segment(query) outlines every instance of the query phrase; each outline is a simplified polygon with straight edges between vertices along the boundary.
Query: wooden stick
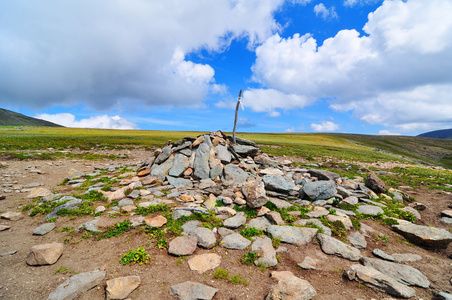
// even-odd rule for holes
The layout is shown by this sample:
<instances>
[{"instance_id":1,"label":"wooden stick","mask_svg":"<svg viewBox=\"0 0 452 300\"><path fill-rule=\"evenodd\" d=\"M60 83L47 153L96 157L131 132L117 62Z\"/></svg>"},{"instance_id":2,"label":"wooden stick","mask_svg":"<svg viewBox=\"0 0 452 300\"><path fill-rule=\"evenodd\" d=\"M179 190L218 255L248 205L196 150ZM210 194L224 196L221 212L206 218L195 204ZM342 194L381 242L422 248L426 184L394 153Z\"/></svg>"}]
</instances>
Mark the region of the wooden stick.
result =
<instances>
[{"instance_id":1,"label":"wooden stick","mask_svg":"<svg viewBox=\"0 0 452 300\"><path fill-rule=\"evenodd\" d=\"M235 117L233 131L233 142L235 145L236 141L236 137L235 135L237 122L238 112L239 107L241 98L242 90L240 90L238 99L235 111Z\"/></svg>"}]
</instances>

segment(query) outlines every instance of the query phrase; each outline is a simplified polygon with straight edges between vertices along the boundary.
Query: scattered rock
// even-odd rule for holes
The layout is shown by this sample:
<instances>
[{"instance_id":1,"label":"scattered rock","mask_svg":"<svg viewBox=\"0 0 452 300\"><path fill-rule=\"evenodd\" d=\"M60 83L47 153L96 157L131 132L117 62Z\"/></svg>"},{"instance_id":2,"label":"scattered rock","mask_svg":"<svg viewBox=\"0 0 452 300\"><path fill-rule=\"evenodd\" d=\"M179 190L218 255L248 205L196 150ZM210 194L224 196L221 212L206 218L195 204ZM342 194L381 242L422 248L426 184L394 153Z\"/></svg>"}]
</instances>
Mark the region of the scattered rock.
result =
<instances>
[{"instance_id":1,"label":"scattered rock","mask_svg":"<svg viewBox=\"0 0 452 300\"><path fill-rule=\"evenodd\" d=\"M169 245L168 252L170 254L178 256L185 256L190 255L194 253L196 249L198 240L196 237L192 236L180 236L171 241Z\"/></svg>"},{"instance_id":2,"label":"scattered rock","mask_svg":"<svg viewBox=\"0 0 452 300\"><path fill-rule=\"evenodd\" d=\"M270 222L271 224L280 225L284 225L284 222L279 212L275 211L271 211L267 213L266 212L265 216Z\"/></svg>"},{"instance_id":3,"label":"scattered rock","mask_svg":"<svg viewBox=\"0 0 452 300\"><path fill-rule=\"evenodd\" d=\"M371 215L373 215L384 214L384 212L381 207L376 206L372 205L362 205L358 207L357 212L364 214Z\"/></svg>"},{"instance_id":4,"label":"scattered rock","mask_svg":"<svg viewBox=\"0 0 452 300\"><path fill-rule=\"evenodd\" d=\"M48 233L53 230L56 226L55 223L46 223L42 225L33 230L32 234L33 233L35 235L40 235L42 236Z\"/></svg>"},{"instance_id":5,"label":"scattered rock","mask_svg":"<svg viewBox=\"0 0 452 300\"><path fill-rule=\"evenodd\" d=\"M190 269L196 271L200 274L201 274L209 270L211 270L216 268L220 265L221 261L221 257L217 254L213 253L208 253L206 254L198 255L188 260L188 264Z\"/></svg>"},{"instance_id":6,"label":"scattered rock","mask_svg":"<svg viewBox=\"0 0 452 300\"><path fill-rule=\"evenodd\" d=\"M384 182L373 173L371 173L365 180L365 186L372 190L374 192L378 194L379 193L384 193L386 189Z\"/></svg>"},{"instance_id":7,"label":"scattered rock","mask_svg":"<svg viewBox=\"0 0 452 300\"><path fill-rule=\"evenodd\" d=\"M81 294L100 284L106 275L106 271L94 270L96 271L85 272L74 275L58 286L54 292L49 295L48 300L69 300L74 299Z\"/></svg>"},{"instance_id":8,"label":"scattered rock","mask_svg":"<svg viewBox=\"0 0 452 300\"><path fill-rule=\"evenodd\" d=\"M320 233L316 236L320 243L321 248L326 254L335 255L353 261L358 261L362 256L359 250L344 243L332 237Z\"/></svg>"},{"instance_id":9,"label":"scattered rock","mask_svg":"<svg viewBox=\"0 0 452 300\"><path fill-rule=\"evenodd\" d=\"M24 216L21 212L7 212L0 214L0 218L8 220L15 221L21 220Z\"/></svg>"},{"instance_id":10,"label":"scattered rock","mask_svg":"<svg viewBox=\"0 0 452 300\"><path fill-rule=\"evenodd\" d=\"M61 256L63 252L64 245L61 243L54 242L52 243L38 245L32 246L28 255L27 254L26 263L31 266L51 265L57 262L57 261Z\"/></svg>"},{"instance_id":11,"label":"scattered rock","mask_svg":"<svg viewBox=\"0 0 452 300\"><path fill-rule=\"evenodd\" d=\"M265 236L261 237L257 237L252 244L252 248L251 250L255 252L260 254L260 256L254 263L255 265L260 266L271 267L276 266L278 262L276 258L276 252L274 248L273 249L272 241L271 239Z\"/></svg>"},{"instance_id":12,"label":"scattered rock","mask_svg":"<svg viewBox=\"0 0 452 300\"><path fill-rule=\"evenodd\" d=\"M424 226L412 224L402 224L400 225L394 225L392 226L395 231L401 234L410 241L416 244L424 246L431 248L446 248L452 240L452 234L448 231L444 229L433 227Z\"/></svg>"},{"instance_id":13,"label":"scattered rock","mask_svg":"<svg viewBox=\"0 0 452 300\"><path fill-rule=\"evenodd\" d=\"M239 227L246 223L246 218L244 214L244 212L238 212L235 216L230 218L226 219L223 223L226 228L234 229Z\"/></svg>"},{"instance_id":14,"label":"scattered rock","mask_svg":"<svg viewBox=\"0 0 452 300\"><path fill-rule=\"evenodd\" d=\"M355 247L358 249L365 249L367 245L367 243L364 236L358 232L352 232L347 238L350 243Z\"/></svg>"},{"instance_id":15,"label":"scattered rock","mask_svg":"<svg viewBox=\"0 0 452 300\"><path fill-rule=\"evenodd\" d=\"M267 232L274 238L279 238L281 242L290 243L288 244L304 245L312 241L312 240L319 230L315 228L305 228L301 227L285 226L272 225L267 228Z\"/></svg>"},{"instance_id":16,"label":"scattered rock","mask_svg":"<svg viewBox=\"0 0 452 300\"><path fill-rule=\"evenodd\" d=\"M109 280L106 283L106 289L107 299L123 299L127 298L129 294L133 292L141 284L141 280L139 276L128 276L126 277L120 277Z\"/></svg>"},{"instance_id":17,"label":"scattered rock","mask_svg":"<svg viewBox=\"0 0 452 300\"><path fill-rule=\"evenodd\" d=\"M195 236L198 240L197 245L204 248L209 249L213 248L214 247L216 243L216 239L215 235L212 231L207 228L202 227L198 227L190 231L189 235Z\"/></svg>"},{"instance_id":18,"label":"scattered rock","mask_svg":"<svg viewBox=\"0 0 452 300\"><path fill-rule=\"evenodd\" d=\"M395 259L393 256L386 253L382 250L377 248L372 251L372 254L379 258L389 261L393 262Z\"/></svg>"},{"instance_id":19,"label":"scattered rock","mask_svg":"<svg viewBox=\"0 0 452 300\"><path fill-rule=\"evenodd\" d=\"M308 300L314 298L317 294L315 290L309 282L293 275L291 276L286 276L277 282L279 283L272 287L269 293L265 299L268 300L297 299L302 300Z\"/></svg>"},{"instance_id":20,"label":"scattered rock","mask_svg":"<svg viewBox=\"0 0 452 300\"><path fill-rule=\"evenodd\" d=\"M223 247L229 249L233 249L242 250L251 245L251 241L250 241L239 234L234 232L234 233L226 235L221 241L220 244Z\"/></svg>"},{"instance_id":21,"label":"scattered rock","mask_svg":"<svg viewBox=\"0 0 452 300\"><path fill-rule=\"evenodd\" d=\"M263 181L267 190L279 192L287 194L288 193L294 189L294 185L289 183L282 175L267 175L263 177Z\"/></svg>"},{"instance_id":22,"label":"scattered rock","mask_svg":"<svg viewBox=\"0 0 452 300\"><path fill-rule=\"evenodd\" d=\"M271 224L266 217L258 217L249 221L246 227L250 228L253 227L257 229L265 231Z\"/></svg>"},{"instance_id":23,"label":"scattered rock","mask_svg":"<svg viewBox=\"0 0 452 300\"><path fill-rule=\"evenodd\" d=\"M306 183L303 187L303 191L306 196L311 200L313 201L318 200L325 200L329 199L335 195L336 195L337 191L335 184L331 181L317 181L313 182L310 182Z\"/></svg>"},{"instance_id":24,"label":"scattered rock","mask_svg":"<svg viewBox=\"0 0 452 300\"><path fill-rule=\"evenodd\" d=\"M10 229L10 226L2 225L0 225L0 231L2 231Z\"/></svg>"},{"instance_id":25,"label":"scattered rock","mask_svg":"<svg viewBox=\"0 0 452 300\"><path fill-rule=\"evenodd\" d=\"M298 264L299 267L306 270L316 270L318 261L308 256L306 256L302 263Z\"/></svg>"},{"instance_id":26,"label":"scattered rock","mask_svg":"<svg viewBox=\"0 0 452 300\"><path fill-rule=\"evenodd\" d=\"M160 215L152 218L148 218L144 219L145 224L150 227L161 227L165 224L167 223L167 219L164 217Z\"/></svg>"},{"instance_id":27,"label":"scattered rock","mask_svg":"<svg viewBox=\"0 0 452 300\"><path fill-rule=\"evenodd\" d=\"M29 199L34 199L38 197L47 197L51 195L52 195L52 193L51 191L47 189L42 187L37 187L39 188L34 188L27 197Z\"/></svg>"},{"instance_id":28,"label":"scattered rock","mask_svg":"<svg viewBox=\"0 0 452 300\"><path fill-rule=\"evenodd\" d=\"M263 182L250 181L243 184L241 190L243 194L245 197L247 205L251 208L259 208L266 204L268 202L268 198L266 197L266 193Z\"/></svg>"},{"instance_id":29,"label":"scattered rock","mask_svg":"<svg viewBox=\"0 0 452 300\"><path fill-rule=\"evenodd\" d=\"M406 253L401 254L395 253L391 255L392 256L396 262L414 262L422 260L422 256L416 254Z\"/></svg>"},{"instance_id":30,"label":"scattered rock","mask_svg":"<svg viewBox=\"0 0 452 300\"><path fill-rule=\"evenodd\" d=\"M16 251L18 250L14 250L14 251L7 252L5 253L1 253L0 256L1 257L12 255L13 255L18 252Z\"/></svg>"},{"instance_id":31,"label":"scattered rock","mask_svg":"<svg viewBox=\"0 0 452 300\"><path fill-rule=\"evenodd\" d=\"M214 297L218 290L218 289L207 286L199 283L188 281L186 282L171 286L170 290L170 294L174 297L179 300L197 300L201 299L206 300L210 300Z\"/></svg>"}]
</instances>

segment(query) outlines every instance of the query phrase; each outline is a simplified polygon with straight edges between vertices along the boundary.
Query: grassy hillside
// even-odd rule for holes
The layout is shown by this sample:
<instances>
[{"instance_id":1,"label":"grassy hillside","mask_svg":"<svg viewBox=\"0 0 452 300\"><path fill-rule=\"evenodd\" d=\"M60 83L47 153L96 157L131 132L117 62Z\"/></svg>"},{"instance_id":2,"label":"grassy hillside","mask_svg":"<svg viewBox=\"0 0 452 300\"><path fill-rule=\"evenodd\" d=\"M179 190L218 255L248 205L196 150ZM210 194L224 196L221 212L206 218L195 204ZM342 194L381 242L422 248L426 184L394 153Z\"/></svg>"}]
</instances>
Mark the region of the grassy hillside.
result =
<instances>
[{"instance_id":1,"label":"grassy hillside","mask_svg":"<svg viewBox=\"0 0 452 300\"><path fill-rule=\"evenodd\" d=\"M418 135L421 137L425 137L441 139L452 139L452 129L445 129L443 130L438 130L425 133Z\"/></svg>"},{"instance_id":2,"label":"grassy hillside","mask_svg":"<svg viewBox=\"0 0 452 300\"><path fill-rule=\"evenodd\" d=\"M26 116L25 115L8 110L0 108L0 126L41 126L58 127L62 127L62 126L51 122Z\"/></svg>"},{"instance_id":3,"label":"grassy hillside","mask_svg":"<svg viewBox=\"0 0 452 300\"><path fill-rule=\"evenodd\" d=\"M383 161L417 162L432 165L438 165L452 169L452 140L442 140L418 137L394 136L381 136L346 134L269 134L239 133L238 136L247 139L253 140L262 146L263 151L273 154L301 157L313 161L319 159L372 162ZM176 141L186 136L196 136L204 132L141 131L137 130L113 130L43 127L27 127L19 129L14 127L0 127L0 152L11 153L20 150L38 150L52 147L61 150L69 148L77 148L87 150L91 149L162 146L168 140Z\"/></svg>"}]
</instances>

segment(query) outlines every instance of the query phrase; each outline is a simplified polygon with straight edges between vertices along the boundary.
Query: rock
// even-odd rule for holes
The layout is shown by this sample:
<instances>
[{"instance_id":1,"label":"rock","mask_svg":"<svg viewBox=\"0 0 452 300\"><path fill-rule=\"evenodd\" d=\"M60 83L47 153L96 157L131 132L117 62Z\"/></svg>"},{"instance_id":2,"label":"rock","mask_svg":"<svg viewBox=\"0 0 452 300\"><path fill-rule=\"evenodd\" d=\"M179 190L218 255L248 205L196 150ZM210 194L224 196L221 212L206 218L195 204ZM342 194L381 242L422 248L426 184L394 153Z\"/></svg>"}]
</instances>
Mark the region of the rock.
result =
<instances>
[{"instance_id":1,"label":"rock","mask_svg":"<svg viewBox=\"0 0 452 300\"><path fill-rule=\"evenodd\" d=\"M221 240L220 245L225 248L229 249L233 249L242 250L251 245L251 241L250 241L239 234L237 233L233 233L227 235Z\"/></svg>"},{"instance_id":2,"label":"rock","mask_svg":"<svg viewBox=\"0 0 452 300\"><path fill-rule=\"evenodd\" d=\"M40 235L42 236L48 233L53 230L56 226L54 223L46 223L42 225L33 230L32 234L33 233L35 235Z\"/></svg>"},{"instance_id":3,"label":"rock","mask_svg":"<svg viewBox=\"0 0 452 300\"><path fill-rule=\"evenodd\" d=\"M210 171L210 179L214 180L218 177L222 175L223 171L223 167L221 165L217 165L213 167Z\"/></svg>"},{"instance_id":4,"label":"rock","mask_svg":"<svg viewBox=\"0 0 452 300\"><path fill-rule=\"evenodd\" d=\"M180 236L171 241L169 245L168 252L170 254L178 256L185 256L190 255L194 253L197 247L197 243L198 241L196 237L192 236Z\"/></svg>"},{"instance_id":5,"label":"rock","mask_svg":"<svg viewBox=\"0 0 452 300\"><path fill-rule=\"evenodd\" d=\"M0 231L2 231L10 229L10 226L2 225L0 225Z\"/></svg>"},{"instance_id":6,"label":"rock","mask_svg":"<svg viewBox=\"0 0 452 300\"><path fill-rule=\"evenodd\" d=\"M184 210L174 210L172 216L174 220L176 220L184 216L186 217L190 217L192 214L192 212Z\"/></svg>"},{"instance_id":7,"label":"rock","mask_svg":"<svg viewBox=\"0 0 452 300\"><path fill-rule=\"evenodd\" d=\"M288 208L292 206L292 204L290 202L276 198L272 198L274 197L270 198L269 197L269 201L275 205L278 209Z\"/></svg>"},{"instance_id":8,"label":"rock","mask_svg":"<svg viewBox=\"0 0 452 300\"><path fill-rule=\"evenodd\" d=\"M154 176L158 178L158 180L163 181L166 175L172 167L174 162L174 155L170 155L164 162L159 165L154 162L154 164L151 169L151 176Z\"/></svg>"},{"instance_id":9,"label":"rock","mask_svg":"<svg viewBox=\"0 0 452 300\"><path fill-rule=\"evenodd\" d=\"M323 230L323 233L329 236L331 236L332 232L330 228L324 225L323 224L320 220L316 219L301 219L296 221L292 224L302 226L308 226L309 224L313 224L319 227Z\"/></svg>"},{"instance_id":10,"label":"rock","mask_svg":"<svg viewBox=\"0 0 452 300\"><path fill-rule=\"evenodd\" d=\"M362 256L360 252L357 248L352 247L332 237L330 237L324 234L318 233L317 238L320 243L322 251L327 254L334 255L353 261L358 261Z\"/></svg>"},{"instance_id":11,"label":"rock","mask_svg":"<svg viewBox=\"0 0 452 300\"><path fill-rule=\"evenodd\" d=\"M367 245L367 243L364 236L358 232L352 232L347 238L350 243L355 247L358 249L365 249Z\"/></svg>"},{"instance_id":12,"label":"rock","mask_svg":"<svg viewBox=\"0 0 452 300\"><path fill-rule=\"evenodd\" d=\"M6 212L1 214L0 215L0 219L4 219L14 221L16 221L20 220L25 217L24 216L21 212Z\"/></svg>"},{"instance_id":13,"label":"rock","mask_svg":"<svg viewBox=\"0 0 452 300\"><path fill-rule=\"evenodd\" d=\"M278 262L276 258L276 252L272 244L272 240L266 236L261 236L263 237L257 237L252 244L252 248L251 250L255 252L260 254L260 257L255 261L254 262L255 265L260 266L271 267L276 266Z\"/></svg>"},{"instance_id":14,"label":"rock","mask_svg":"<svg viewBox=\"0 0 452 300\"><path fill-rule=\"evenodd\" d=\"M392 256L396 262L414 262L422 260L422 256L415 254L405 253L401 254L394 253Z\"/></svg>"},{"instance_id":15,"label":"rock","mask_svg":"<svg viewBox=\"0 0 452 300\"><path fill-rule=\"evenodd\" d=\"M266 167L271 167L275 168L279 166L279 163L276 161L264 155L259 155L255 157L254 158L255 163L259 164Z\"/></svg>"},{"instance_id":16,"label":"rock","mask_svg":"<svg viewBox=\"0 0 452 300\"><path fill-rule=\"evenodd\" d=\"M216 207L215 210L217 214L226 214L232 216L234 216L238 213L235 210L229 207L221 206L223 207Z\"/></svg>"},{"instance_id":17,"label":"rock","mask_svg":"<svg viewBox=\"0 0 452 300\"><path fill-rule=\"evenodd\" d=\"M268 202L268 198L266 197L266 193L263 182L250 181L243 184L241 190L243 194L245 197L247 205L251 208L259 208L263 206Z\"/></svg>"},{"instance_id":18,"label":"rock","mask_svg":"<svg viewBox=\"0 0 452 300\"><path fill-rule=\"evenodd\" d=\"M332 180L330 181L335 181L341 178L340 177L337 173L336 175L336 173L324 170L319 170L311 169L307 171L311 176L316 177L320 180L327 181Z\"/></svg>"},{"instance_id":19,"label":"rock","mask_svg":"<svg viewBox=\"0 0 452 300\"><path fill-rule=\"evenodd\" d=\"M373 215L384 214L384 211L380 207L372 205L362 205L358 207L357 212L360 213L369 215Z\"/></svg>"},{"instance_id":20,"label":"rock","mask_svg":"<svg viewBox=\"0 0 452 300\"><path fill-rule=\"evenodd\" d=\"M358 204L359 200L357 197L353 196L348 196L350 197L346 197L342 202L352 205L354 205Z\"/></svg>"},{"instance_id":21,"label":"rock","mask_svg":"<svg viewBox=\"0 0 452 300\"><path fill-rule=\"evenodd\" d=\"M169 170L168 175L174 177L178 177L182 175L184 171L188 168L189 164L189 160L185 155L177 153L175 156L175 159L172 168Z\"/></svg>"},{"instance_id":22,"label":"rock","mask_svg":"<svg viewBox=\"0 0 452 300\"><path fill-rule=\"evenodd\" d=\"M372 254L379 258L389 261L395 261L395 258L393 256L386 253L383 250L376 248L372 251Z\"/></svg>"},{"instance_id":23,"label":"rock","mask_svg":"<svg viewBox=\"0 0 452 300\"><path fill-rule=\"evenodd\" d=\"M396 263L372 258L363 257L359 260L364 266L368 266L373 268L377 270L382 273L394 278L402 284L416 286L424 288L429 288L430 284L428 280L419 270L407 265L400 264Z\"/></svg>"},{"instance_id":24,"label":"rock","mask_svg":"<svg viewBox=\"0 0 452 300\"><path fill-rule=\"evenodd\" d=\"M101 205L101 206L96 207L95 212L95 214L104 212L106 211L106 207Z\"/></svg>"},{"instance_id":25,"label":"rock","mask_svg":"<svg viewBox=\"0 0 452 300\"><path fill-rule=\"evenodd\" d=\"M283 300L281 299L308 300L314 298L317 294L315 290L309 282L292 275L293 276L288 276L278 281L276 285L272 287L269 293L265 299L268 300Z\"/></svg>"},{"instance_id":26,"label":"rock","mask_svg":"<svg viewBox=\"0 0 452 300\"><path fill-rule=\"evenodd\" d=\"M378 271L373 268L364 266L357 264L353 264L349 269L344 272L344 275L350 280L355 280L364 283L377 290L385 292L389 294L397 297L410 298L416 296L415 290L400 283L393 278L382 273Z\"/></svg>"},{"instance_id":27,"label":"rock","mask_svg":"<svg viewBox=\"0 0 452 300\"><path fill-rule=\"evenodd\" d=\"M316 209L318 210L313 210L305 214L310 218L317 218L328 215L329 213L329 211L325 209Z\"/></svg>"},{"instance_id":28,"label":"rock","mask_svg":"<svg viewBox=\"0 0 452 300\"><path fill-rule=\"evenodd\" d=\"M392 192L393 198L394 200L400 203L403 203L403 196L400 192L396 191L392 191L391 194Z\"/></svg>"},{"instance_id":29,"label":"rock","mask_svg":"<svg viewBox=\"0 0 452 300\"><path fill-rule=\"evenodd\" d=\"M37 187L39 188L34 188L27 197L29 199L33 199L39 197L47 197L53 194L50 190L47 189L42 187Z\"/></svg>"},{"instance_id":30,"label":"rock","mask_svg":"<svg viewBox=\"0 0 452 300\"><path fill-rule=\"evenodd\" d=\"M272 225L267 228L267 232L274 238L279 238L281 242L290 243L288 244L304 245L312 241L312 240L319 230L315 228L305 228L301 227L285 226Z\"/></svg>"},{"instance_id":31,"label":"rock","mask_svg":"<svg viewBox=\"0 0 452 300\"><path fill-rule=\"evenodd\" d=\"M196 271L200 274L201 274L209 270L211 270L216 268L220 265L221 261L221 257L217 254L213 253L208 253L206 254L198 255L188 260L188 264L190 269Z\"/></svg>"},{"instance_id":32,"label":"rock","mask_svg":"<svg viewBox=\"0 0 452 300\"><path fill-rule=\"evenodd\" d=\"M424 246L431 248L446 248L452 240L452 234L448 231L444 229L433 227L424 226L412 224L402 224L400 225L393 225L392 228L397 232L401 234L410 241L416 244Z\"/></svg>"},{"instance_id":33,"label":"rock","mask_svg":"<svg viewBox=\"0 0 452 300\"><path fill-rule=\"evenodd\" d=\"M165 224L167 223L167 219L164 217L160 215L152 218L148 218L144 219L145 224L150 227L161 227Z\"/></svg>"},{"instance_id":34,"label":"rock","mask_svg":"<svg viewBox=\"0 0 452 300\"><path fill-rule=\"evenodd\" d=\"M183 188L187 187L188 188L193 186L193 184L191 180L182 178L178 178L169 176L165 176L168 181L168 183L176 188Z\"/></svg>"},{"instance_id":35,"label":"rock","mask_svg":"<svg viewBox=\"0 0 452 300\"><path fill-rule=\"evenodd\" d=\"M282 170L275 168L264 168L266 169L259 170L259 174L266 175L284 175L284 172Z\"/></svg>"},{"instance_id":36,"label":"rock","mask_svg":"<svg viewBox=\"0 0 452 300\"><path fill-rule=\"evenodd\" d=\"M212 231L207 228L201 227L197 227L188 234L194 236L198 239L197 245L204 248L209 249L213 248L214 247L216 243L216 239L215 235Z\"/></svg>"},{"instance_id":37,"label":"rock","mask_svg":"<svg viewBox=\"0 0 452 300\"><path fill-rule=\"evenodd\" d=\"M442 217L441 220L442 223L447 224L452 224L452 218L446 217Z\"/></svg>"},{"instance_id":38,"label":"rock","mask_svg":"<svg viewBox=\"0 0 452 300\"><path fill-rule=\"evenodd\" d=\"M318 261L308 256L306 256L302 263L298 264L299 267L306 270L316 270Z\"/></svg>"},{"instance_id":39,"label":"rock","mask_svg":"<svg viewBox=\"0 0 452 300\"><path fill-rule=\"evenodd\" d=\"M108 202L112 202L113 201L122 199L126 197L125 192L124 194L124 189L121 188L116 191L111 191L113 192L107 191L101 191L108 200ZM80 200L80 204L81 204L81 200L79 199L76 200ZM55 208L58 209L58 208L59 207Z\"/></svg>"},{"instance_id":40,"label":"rock","mask_svg":"<svg viewBox=\"0 0 452 300\"><path fill-rule=\"evenodd\" d=\"M384 182L373 173L370 173L366 179L365 180L365 186L372 190L374 192L378 194L379 193L384 193L386 189Z\"/></svg>"},{"instance_id":41,"label":"rock","mask_svg":"<svg viewBox=\"0 0 452 300\"><path fill-rule=\"evenodd\" d=\"M158 155L154 161L154 165L159 165L166 161L170 156L172 151L171 150L171 146L167 146L163 148L161 153Z\"/></svg>"},{"instance_id":42,"label":"rock","mask_svg":"<svg viewBox=\"0 0 452 300\"><path fill-rule=\"evenodd\" d=\"M246 181L249 175L249 174L236 165L232 164L228 164L223 168L224 176L225 180L228 181L235 183L242 183Z\"/></svg>"},{"instance_id":43,"label":"rock","mask_svg":"<svg viewBox=\"0 0 452 300\"><path fill-rule=\"evenodd\" d=\"M303 187L303 191L306 196L311 200L313 201L318 200L326 200L332 198L335 194L336 196L337 190L335 184L331 181L317 181L313 182L310 182L306 183Z\"/></svg>"},{"instance_id":44,"label":"rock","mask_svg":"<svg viewBox=\"0 0 452 300\"><path fill-rule=\"evenodd\" d=\"M14 251L5 252L7 253L0 253L0 257L2 257L16 254L17 252L17 250L12 250Z\"/></svg>"},{"instance_id":45,"label":"rock","mask_svg":"<svg viewBox=\"0 0 452 300\"><path fill-rule=\"evenodd\" d=\"M124 199L123 199L119 201L117 206L121 208L125 206L135 205L134 204L134 203L132 199L126 199L128 198Z\"/></svg>"},{"instance_id":46,"label":"rock","mask_svg":"<svg viewBox=\"0 0 452 300\"><path fill-rule=\"evenodd\" d=\"M209 160L210 150L209 146L205 143L201 143L196 151L196 152L194 164L194 176L199 179L203 179L210 178L210 173Z\"/></svg>"},{"instance_id":47,"label":"rock","mask_svg":"<svg viewBox=\"0 0 452 300\"><path fill-rule=\"evenodd\" d=\"M221 227L219 228L218 229L218 233L220 236L222 238L228 235L236 233L235 231L222 227Z\"/></svg>"},{"instance_id":48,"label":"rock","mask_svg":"<svg viewBox=\"0 0 452 300\"><path fill-rule=\"evenodd\" d=\"M246 227L249 228L253 227L260 230L265 231L271 224L266 217L258 217L257 218L251 219L248 223Z\"/></svg>"},{"instance_id":49,"label":"rock","mask_svg":"<svg viewBox=\"0 0 452 300\"><path fill-rule=\"evenodd\" d=\"M428 207L424 204L419 202L413 202L415 203L410 203L409 206L414 208L415 209L419 211L423 211Z\"/></svg>"},{"instance_id":50,"label":"rock","mask_svg":"<svg viewBox=\"0 0 452 300\"><path fill-rule=\"evenodd\" d=\"M133 292L141 284L141 280L139 276L128 276L126 277L120 277L109 280L106 283L106 291L107 299L123 299L127 298L129 294Z\"/></svg>"},{"instance_id":51,"label":"rock","mask_svg":"<svg viewBox=\"0 0 452 300\"><path fill-rule=\"evenodd\" d=\"M81 294L100 284L106 275L105 271L96 270L94 271L86 272L77 274L72 276L56 288L56 289L53 293L49 295L48 300L69 300L74 299Z\"/></svg>"},{"instance_id":52,"label":"rock","mask_svg":"<svg viewBox=\"0 0 452 300\"><path fill-rule=\"evenodd\" d=\"M270 222L271 224L278 225L284 225L284 222L279 212L275 211L271 211L267 213L266 212L265 216Z\"/></svg>"},{"instance_id":53,"label":"rock","mask_svg":"<svg viewBox=\"0 0 452 300\"><path fill-rule=\"evenodd\" d=\"M55 263L59 259L63 252L64 245L61 243L54 242L52 243L38 245L32 246L28 255L27 254L26 263L32 266L51 265Z\"/></svg>"},{"instance_id":54,"label":"rock","mask_svg":"<svg viewBox=\"0 0 452 300\"><path fill-rule=\"evenodd\" d=\"M139 177L143 177L149 175L151 171L150 169L145 169L143 170L138 172L137 175Z\"/></svg>"},{"instance_id":55,"label":"rock","mask_svg":"<svg viewBox=\"0 0 452 300\"><path fill-rule=\"evenodd\" d=\"M444 217L452 218L452 209L447 209L449 210L445 210L441 211L441 216Z\"/></svg>"},{"instance_id":56,"label":"rock","mask_svg":"<svg viewBox=\"0 0 452 300\"><path fill-rule=\"evenodd\" d=\"M170 290L170 294L174 297L179 300L197 300L201 299L210 300L214 297L218 290L218 289L207 286L199 283L188 281L186 282L171 286Z\"/></svg>"},{"instance_id":57,"label":"rock","mask_svg":"<svg viewBox=\"0 0 452 300\"><path fill-rule=\"evenodd\" d=\"M256 155L260 149L258 147L246 145L234 145L233 148L235 152L239 155L243 157L251 156L252 157Z\"/></svg>"},{"instance_id":58,"label":"rock","mask_svg":"<svg viewBox=\"0 0 452 300\"><path fill-rule=\"evenodd\" d=\"M265 185L265 188L269 190L287 194L293 190L294 190L294 185L290 183L281 175L267 175L263 177L263 181Z\"/></svg>"},{"instance_id":59,"label":"rock","mask_svg":"<svg viewBox=\"0 0 452 300\"><path fill-rule=\"evenodd\" d=\"M233 217L229 218L225 220L224 221L223 223L226 228L234 229L239 227L246 223L246 218L244 212L239 212Z\"/></svg>"},{"instance_id":60,"label":"rock","mask_svg":"<svg viewBox=\"0 0 452 300\"><path fill-rule=\"evenodd\" d=\"M348 232L349 229L350 231L353 226L353 225L349 217L345 215L340 215L338 211L337 214L339 215L327 215L326 218L327 220L332 222L337 221L339 221L344 224L345 228Z\"/></svg>"},{"instance_id":61,"label":"rock","mask_svg":"<svg viewBox=\"0 0 452 300\"><path fill-rule=\"evenodd\" d=\"M182 228L183 230L182 235L189 235L190 232L196 228L201 226L201 223L197 220L187 221L183 226L182 224Z\"/></svg>"},{"instance_id":62,"label":"rock","mask_svg":"<svg viewBox=\"0 0 452 300\"><path fill-rule=\"evenodd\" d=\"M401 210L407 212L412 213L417 220L421 220L421 216L419 212L415 209L411 207L404 207L402 208L401 209Z\"/></svg>"},{"instance_id":63,"label":"rock","mask_svg":"<svg viewBox=\"0 0 452 300\"><path fill-rule=\"evenodd\" d=\"M436 295L439 297L439 300L452 300L452 294L447 293L443 292L440 292Z\"/></svg>"},{"instance_id":64,"label":"rock","mask_svg":"<svg viewBox=\"0 0 452 300\"><path fill-rule=\"evenodd\" d=\"M228 148L222 145L219 145L214 147L214 150L218 159L224 164L228 164L230 163L232 159L232 155L231 154L227 149Z\"/></svg>"}]
</instances>

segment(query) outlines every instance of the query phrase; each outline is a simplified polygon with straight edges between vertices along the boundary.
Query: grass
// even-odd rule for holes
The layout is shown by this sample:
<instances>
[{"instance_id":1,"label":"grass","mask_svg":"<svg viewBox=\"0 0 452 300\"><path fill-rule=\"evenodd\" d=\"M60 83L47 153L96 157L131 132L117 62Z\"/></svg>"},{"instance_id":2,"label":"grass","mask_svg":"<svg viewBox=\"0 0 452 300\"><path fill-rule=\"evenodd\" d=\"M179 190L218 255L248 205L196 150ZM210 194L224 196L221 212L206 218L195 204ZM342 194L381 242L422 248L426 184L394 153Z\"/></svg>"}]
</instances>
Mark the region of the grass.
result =
<instances>
[{"instance_id":1,"label":"grass","mask_svg":"<svg viewBox=\"0 0 452 300\"><path fill-rule=\"evenodd\" d=\"M120 263L123 265L132 264L136 264L137 263L141 265L148 263L150 259L150 255L146 253L145 249L142 247L138 247L138 248L134 250L130 250L125 254L124 254L120 260Z\"/></svg>"},{"instance_id":2,"label":"grass","mask_svg":"<svg viewBox=\"0 0 452 300\"><path fill-rule=\"evenodd\" d=\"M254 260L255 261L259 258L259 254L254 252L250 252L243 254L241 258L240 257L240 262L243 264L254 264Z\"/></svg>"},{"instance_id":3,"label":"grass","mask_svg":"<svg viewBox=\"0 0 452 300\"><path fill-rule=\"evenodd\" d=\"M219 268L214 271L213 276L216 279L222 279L228 281L228 282L233 284L240 285L248 286L249 283L248 282L244 277L239 274L236 274L231 277L229 277L229 273L227 270L220 268Z\"/></svg>"},{"instance_id":4,"label":"grass","mask_svg":"<svg viewBox=\"0 0 452 300\"><path fill-rule=\"evenodd\" d=\"M96 240L99 240L112 237L115 236L121 235L129 230L134 228L129 220L126 220L126 221L115 224L115 226L109 228L104 232L97 236L96 235Z\"/></svg>"}]
</instances>

